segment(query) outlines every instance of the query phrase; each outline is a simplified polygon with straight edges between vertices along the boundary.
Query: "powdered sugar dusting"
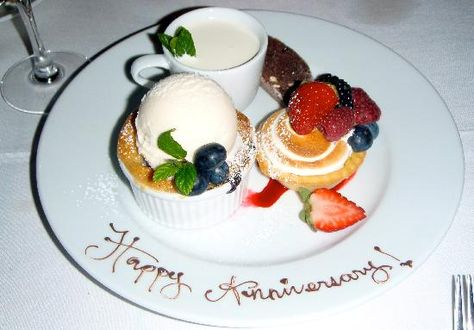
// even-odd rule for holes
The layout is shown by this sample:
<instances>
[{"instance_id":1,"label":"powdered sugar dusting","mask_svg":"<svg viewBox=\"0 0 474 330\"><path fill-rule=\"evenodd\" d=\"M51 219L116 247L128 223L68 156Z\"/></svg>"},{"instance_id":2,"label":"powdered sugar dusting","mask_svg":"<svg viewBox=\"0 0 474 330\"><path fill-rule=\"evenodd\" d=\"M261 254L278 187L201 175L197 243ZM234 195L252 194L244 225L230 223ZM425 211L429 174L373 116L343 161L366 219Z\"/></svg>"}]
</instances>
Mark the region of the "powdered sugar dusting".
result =
<instances>
[{"instance_id":1,"label":"powdered sugar dusting","mask_svg":"<svg viewBox=\"0 0 474 330\"><path fill-rule=\"evenodd\" d=\"M87 179L84 184L78 185L79 195L80 196L76 201L76 206L80 208L87 204L88 205L91 203L102 205L106 210L106 214L109 215L116 214L118 205L117 198L118 193L117 190L119 182L117 176L111 173L105 173L96 175Z\"/></svg>"},{"instance_id":2,"label":"powdered sugar dusting","mask_svg":"<svg viewBox=\"0 0 474 330\"><path fill-rule=\"evenodd\" d=\"M255 131L253 127L250 123L247 117L240 113L238 113L239 118L238 123L238 131L242 146L228 162L229 166L229 181L232 187L231 192L235 190L235 186L239 184L242 177L242 173L248 170L254 163L256 151L255 138Z\"/></svg>"}]
</instances>

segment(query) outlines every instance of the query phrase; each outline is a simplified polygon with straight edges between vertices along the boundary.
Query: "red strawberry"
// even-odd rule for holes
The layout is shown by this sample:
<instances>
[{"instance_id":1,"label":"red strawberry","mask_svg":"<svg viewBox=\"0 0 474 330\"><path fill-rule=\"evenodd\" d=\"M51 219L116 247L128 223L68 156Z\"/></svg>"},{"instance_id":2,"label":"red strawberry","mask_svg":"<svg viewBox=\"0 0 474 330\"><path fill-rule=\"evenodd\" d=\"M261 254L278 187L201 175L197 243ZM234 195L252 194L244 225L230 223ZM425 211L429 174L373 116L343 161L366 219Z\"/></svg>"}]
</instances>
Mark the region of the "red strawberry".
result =
<instances>
[{"instance_id":1,"label":"red strawberry","mask_svg":"<svg viewBox=\"0 0 474 330\"><path fill-rule=\"evenodd\" d=\"M323 134L328 141L336 141L345 135L352 129L355 124L355 112L351 108L345 107L335 108L327 115L326 115L318 126L318 128Z\"/></svg>"},{"instance_id":2,"label":"red strawberry","mask_svg":"<svg viewBox=\"0 0 474 330\"><path fill-rule=\"evenodd\" d=\"M331 232L340 230L352 225L366 217L364 209L349 200L338 192L331 189L321 188L314 191L309 198L309 202L311 206L310 216L310 220L314 228L326 232Z\"/></svg>"},{"instance_id":3,"label":"red strawberry","mask_svg":"<svg viewBox=\"0 0 474 330\"><path fill-rule=\"evenodd\" d=\"M289 101L288 108L288 114L291 126L295 131L298 134L302 135L309 134L336 105L338 102L338 96L334 89L326 83L313 81L302 84L298 88L292 95Z\"/></svg>"},{"instance_id":4,"label":"red strawberry","mask_svg":"<svg viewBox=\"0 0 474 330\"><path fill-rule=\"evenodd\" d=\"M355 87L356 88L352 88L353 108L355 112L355 124L368 124L379 120L381 115L381 110L377 105L363 89Z\"/></svg>"}]
</instances>

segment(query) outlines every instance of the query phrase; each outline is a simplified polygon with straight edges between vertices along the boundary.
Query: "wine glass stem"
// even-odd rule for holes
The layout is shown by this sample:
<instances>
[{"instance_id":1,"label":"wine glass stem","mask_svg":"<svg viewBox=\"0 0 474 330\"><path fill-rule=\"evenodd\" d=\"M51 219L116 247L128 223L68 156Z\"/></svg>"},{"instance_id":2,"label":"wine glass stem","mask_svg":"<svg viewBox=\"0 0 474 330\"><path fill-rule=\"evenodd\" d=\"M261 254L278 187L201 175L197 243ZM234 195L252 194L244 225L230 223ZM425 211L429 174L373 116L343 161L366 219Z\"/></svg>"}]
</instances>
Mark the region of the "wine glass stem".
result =
<instances>
[{"instance_id":1,"label":"wine glass stem","mask_svg":"<svg viewBox=\"0 0 474 330\"><path fill-rule=\"evenodd\" d=\"M18 10L27 31L33 52L33 78L39 82L50 83L58 77L59 73L59 69L52 60L48 53L40 36L35 20L32 9L31 0L17 0L16 2Z\"/></svg>"}]
</instances>

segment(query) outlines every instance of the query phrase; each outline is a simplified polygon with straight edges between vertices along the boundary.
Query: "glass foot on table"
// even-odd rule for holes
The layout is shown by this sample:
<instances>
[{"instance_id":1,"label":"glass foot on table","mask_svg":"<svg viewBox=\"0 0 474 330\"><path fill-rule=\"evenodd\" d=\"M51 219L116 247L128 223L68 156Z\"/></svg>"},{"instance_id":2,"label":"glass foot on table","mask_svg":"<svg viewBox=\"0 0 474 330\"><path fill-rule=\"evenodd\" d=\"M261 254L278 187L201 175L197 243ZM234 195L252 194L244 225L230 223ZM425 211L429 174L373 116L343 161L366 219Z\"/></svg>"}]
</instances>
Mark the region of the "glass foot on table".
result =
<instances>
[{"instance_id":1,"label":"glass foot on table","mask_svg":"<svg viewBox=\"0 0 474 330\"><path fill-rule=\"evenodd\" d=\"M33 114L43 114L52 100L54 99L58 92L64 84L69 81L71 77L77 69L87 62L87 58L80 54L69 52L48 52L48 56L50 56L53 63L58 67L59 71L58 75L53 81L49 82L40 81L33 76L32 69L33 54L10 67L0 82L0 91L1 95L7 104L14 109L23 112Z\"/></svg>"}]
</instances>

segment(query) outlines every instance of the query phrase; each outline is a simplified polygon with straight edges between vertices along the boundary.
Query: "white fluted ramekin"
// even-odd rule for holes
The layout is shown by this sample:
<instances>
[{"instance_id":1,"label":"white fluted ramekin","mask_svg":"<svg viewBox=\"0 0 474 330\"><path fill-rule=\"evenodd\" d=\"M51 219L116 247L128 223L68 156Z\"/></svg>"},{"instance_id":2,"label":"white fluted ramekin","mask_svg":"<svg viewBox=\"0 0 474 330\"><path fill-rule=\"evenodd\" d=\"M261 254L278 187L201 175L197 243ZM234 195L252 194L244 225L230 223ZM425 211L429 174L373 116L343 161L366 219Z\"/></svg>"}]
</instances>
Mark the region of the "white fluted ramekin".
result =
<instances>
[{"instance_id":1,"label":"white fluted ramekin","mask_svg":"<svg viewBox=\"0 0 474 330\"><path fill-rule=\"evenodd\" d=\"M207 191L202 194L195 196L184 196L178 193L174 193L157 191L136 182L133 177L119 159L120 167L130 183L135 200L142 211L150 218L161 225L177 229L194 229L208 227L216 224L229 218L239 207L242 203L247 188L250 170L254 162L250 162L240 173L241 178L240 182L232 192L233 186L228 182L220 186Z\"/></svg>"}]
</instances>

